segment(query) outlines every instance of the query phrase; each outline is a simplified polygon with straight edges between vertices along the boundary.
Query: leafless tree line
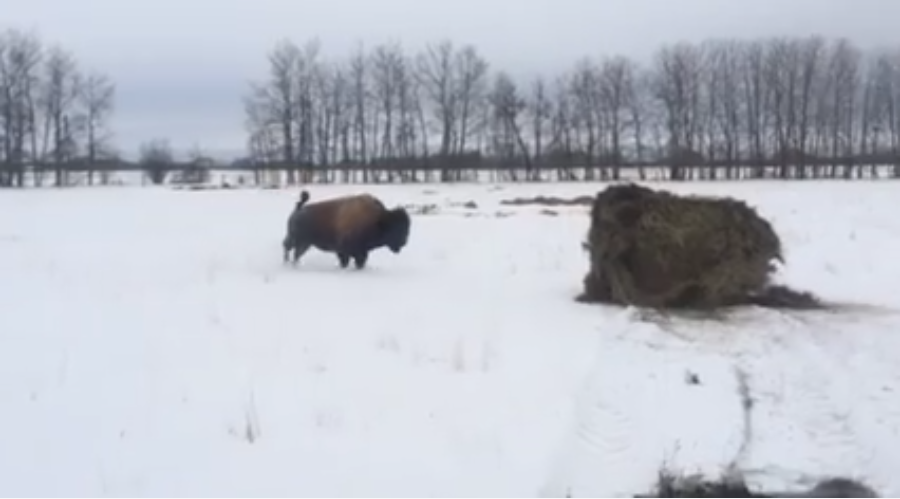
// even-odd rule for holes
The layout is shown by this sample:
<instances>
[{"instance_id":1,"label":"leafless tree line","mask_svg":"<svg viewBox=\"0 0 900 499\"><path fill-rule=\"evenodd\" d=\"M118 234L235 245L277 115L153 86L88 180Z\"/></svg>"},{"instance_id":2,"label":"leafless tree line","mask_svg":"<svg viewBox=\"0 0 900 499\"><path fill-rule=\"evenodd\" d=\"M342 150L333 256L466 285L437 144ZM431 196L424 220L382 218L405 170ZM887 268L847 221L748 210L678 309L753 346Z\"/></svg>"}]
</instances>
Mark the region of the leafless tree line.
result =
<instances>
[{"instance_id":1,"label":"leafless tree line","mask_svg":"<svg viewBox=\"0 0 900 499\"><path fill-rule=\"evenodd\" d=\"M101 168L114 154L110 141L109 118L114 108L115 86L105 74L82 69L72 53L60 46L44 44L35 33L14 29L0 30L0 187L24 186L26 172L33 172L34 183L44 185L50 175L55 186L69 185L72 171L85 171L89 182L93 184L96 171L100 170L100 181L106 181L108 171Z\"/></svg>"},{"instance_id":2,"label":"leafless tree line","mask_svg":"<svg viewBox=\"0 0 900 499\"><path fill-rule=\"evenodd\" d=\"M552 178L573 180L618 179L627 168L643 178L657 172L672 180L762 178L859 178L879 176L900 177L900 49L866 54L847 40L816 37L749 40L711 40L698 44L680 43L662 47L648 65L620 56L581 59L565 74L540 76L529 82L516 81L507 72L492 68L474 46L442 41L412 53L395 41L357 50L343 61L324 58L318 39L299 44L283 39L268 53L269 75L252 84L244 100L251 166L259 170L287 170L288 181L379 181L464 180L483 170L503 179L533 181Z\"/></svg>"}]
</instances>

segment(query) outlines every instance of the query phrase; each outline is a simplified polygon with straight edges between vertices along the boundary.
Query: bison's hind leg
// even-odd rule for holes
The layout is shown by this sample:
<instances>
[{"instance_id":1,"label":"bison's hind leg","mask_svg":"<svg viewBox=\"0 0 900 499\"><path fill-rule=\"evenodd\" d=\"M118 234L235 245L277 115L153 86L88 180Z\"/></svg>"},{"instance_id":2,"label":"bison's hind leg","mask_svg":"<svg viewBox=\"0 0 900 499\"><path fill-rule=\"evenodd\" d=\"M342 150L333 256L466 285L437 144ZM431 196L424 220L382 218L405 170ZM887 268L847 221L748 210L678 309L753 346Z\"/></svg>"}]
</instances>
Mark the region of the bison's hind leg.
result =
<instances>
[{"instance_id":1,"label":"bison's hind leg","mask_svg":"<svg viewBox=\"0 0 900 499\"><path fill-rule=\"evenodd\" d=\"M289 236L286 236L282 243L283 253L283 262L288 263L293 246L293 242Z\"/></svg>"},{"instance_id":2,"label":"bison's hind leg","mask_svg":"<svg viewBox=\"0 0 900 499\"><path fill-rule=\"evenodd\" d=\"M310 249L311 245L307 243L303 244L299 244L294 247L294 251L292 261L292 265L296 266L300 258Z\"/></svg>"}]
</instances>

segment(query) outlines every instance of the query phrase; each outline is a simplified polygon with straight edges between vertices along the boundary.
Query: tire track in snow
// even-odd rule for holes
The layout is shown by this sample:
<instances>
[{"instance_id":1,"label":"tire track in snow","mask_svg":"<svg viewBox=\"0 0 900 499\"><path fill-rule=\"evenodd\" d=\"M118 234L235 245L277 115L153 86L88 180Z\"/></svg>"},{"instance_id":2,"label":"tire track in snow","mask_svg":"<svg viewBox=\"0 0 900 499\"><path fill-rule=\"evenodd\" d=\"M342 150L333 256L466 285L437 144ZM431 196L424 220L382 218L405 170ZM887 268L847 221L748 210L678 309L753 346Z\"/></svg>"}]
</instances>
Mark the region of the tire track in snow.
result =
<instances>
[{"instance_id":1,"label":"tire track in snow","mask_svg":"<svg viewBox=\"0 0 900 499\"><path fill-rule=\"evenodd\" d=\"M580 395L576 417L541 496L626 496L646 489L664 464L696 471L715 473L736 454L741 444L742 414L731 364L721 357L667 351L644 340L660 333L655 325L648 324L623 324L619 330L631 336L611 335L603 344L594 369L588 376ZM685 380L690 373L699 378L699 384L693 385Z\"/></svg>"},{"instance_id":2,"label":"tire track in snow","mask_svg":"<svg viewBox=\"0 0 900 499\"><path fill-rule=\"evenodd\" d=\"M775 463L813 473L831 473L830 467L822 465L836 459L856 461L857 452L854 432L847 420L847 388L837 379L836 370L814 346L796 343L792 350L750 363L755 374L754 393L757 400L757 409L754 414L755 432L754 453L749 456L749 463L760 462L770 466ZM779 364L779 370L772 369L773 364ZM843 470L833 469L833 473L843 473Z\"/></svg>"},{"instance_id":3,"label":"tire track in snow","mask_svg":"<svg viewBox=\"0 0 900 499\"><path fill-rule=\"evenodd\" d=\"M749 374L754 407L752 418L753 439L740 467L748 468L751 485L772 490L803 488L822 475L852 475L880 489L894 477L884 463L900 461L900 455L883 436L898 430L889 426L900 419L900 397L891 397L890 386L900 386L900 371L890 360L898 345L888 340L893 325L885 320L854 324L851 315L790 314L754 311L724 322L675 319L659 322L623 324L606 342L579 400L580 411L542 495L624 495L647 491L663 463L675 469L716 475L726 467L739 446L742 428L739 397L730 368L736 365ZM678 369L697 369L703 386L695 390L676 382ZM680 439L680 451L671 456ZM704 390L708 384L716 385L713 390Z\"/></svg>"},{"instance_id":4,"label":"tire track in snow","mask_svg":"<svg viewBox=\"0 0 900 499\"><path fill-rule=\"evenodd\" d=\"M884 431L871 431L872 415L887 412L891 421L900 421L900 404L890 401L890 395L878 390L871 392L865 389L871 384L897 384L900 373L885 363L884 351L895 351L889 344L873 345L866 339L881 336L889 339L892 328L876 319L863 324L853 324L851 316L831 317L812 315L801 320L785 320L781 329L767 334L780 337L780 347L751 358L751 368L756 374L754 392L759 400L756 417L756 451L751 457L751 466L761 471L759 483L769 488L806 485L823 475L851 475L876 486L892 478L888 470L878 471L885 457ZM900 457L895 451L894 460Z\"/></svg>"}]
</instances>

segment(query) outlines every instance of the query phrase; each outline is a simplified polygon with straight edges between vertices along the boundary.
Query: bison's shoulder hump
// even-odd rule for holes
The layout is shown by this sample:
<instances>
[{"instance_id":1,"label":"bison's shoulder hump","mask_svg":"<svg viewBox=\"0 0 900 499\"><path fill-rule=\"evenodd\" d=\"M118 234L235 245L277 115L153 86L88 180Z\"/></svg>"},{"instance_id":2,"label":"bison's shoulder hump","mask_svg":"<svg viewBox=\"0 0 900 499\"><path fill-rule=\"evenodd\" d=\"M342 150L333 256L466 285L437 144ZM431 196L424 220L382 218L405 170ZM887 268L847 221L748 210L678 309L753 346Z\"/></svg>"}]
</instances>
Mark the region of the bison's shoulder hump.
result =
<instances>
[{"instance_id":1,"label":"bison's shoulder hump","mask_svg":"<svg viewBox=\"0 0 900 499\"><path fill-rule=\"evenodd\" d=\"M358 194L358 195L342 197L335 213L335 229L339 232L345 234L361 229L377 222L383 215L386 210L383 204L375 197L369 194Z\"/></svg>"}]
</instances>

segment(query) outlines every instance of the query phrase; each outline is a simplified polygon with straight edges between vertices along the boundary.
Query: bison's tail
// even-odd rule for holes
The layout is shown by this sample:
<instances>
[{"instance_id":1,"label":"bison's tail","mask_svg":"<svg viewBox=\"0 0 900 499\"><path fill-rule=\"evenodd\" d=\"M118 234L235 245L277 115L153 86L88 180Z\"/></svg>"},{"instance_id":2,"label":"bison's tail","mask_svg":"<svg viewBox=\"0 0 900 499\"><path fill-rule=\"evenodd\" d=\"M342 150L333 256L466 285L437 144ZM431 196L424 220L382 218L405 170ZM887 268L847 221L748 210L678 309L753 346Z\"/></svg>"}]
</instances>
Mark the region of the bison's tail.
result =
<instances>
[{"instance_id":1,"label":"bison's tail","mask_svg":"<svg viewBox=\"0 0 900 499\"><path fill-rule=\"evenodd\" d=\"M308 191L306 190L302 190L304 191L301 191L299 199L296 204L295 207L296 210L300 210L309 200L310 199L310 195Z\"/></svg>"}]
</instances>

